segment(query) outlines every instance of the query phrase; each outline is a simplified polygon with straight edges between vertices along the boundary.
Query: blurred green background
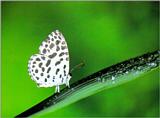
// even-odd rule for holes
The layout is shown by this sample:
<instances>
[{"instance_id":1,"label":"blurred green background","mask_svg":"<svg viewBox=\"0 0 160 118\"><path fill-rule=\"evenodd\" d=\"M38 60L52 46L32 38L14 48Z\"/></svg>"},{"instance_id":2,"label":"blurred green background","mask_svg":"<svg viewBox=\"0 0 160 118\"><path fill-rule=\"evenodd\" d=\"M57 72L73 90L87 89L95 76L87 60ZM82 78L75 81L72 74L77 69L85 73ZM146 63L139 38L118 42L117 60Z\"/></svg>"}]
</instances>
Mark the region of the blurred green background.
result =
<instances>
[{"instance_id":1,"label":"blurred green background","mask_svg":"<svg viewBox=\"0 0 160 118\"><path fill-rule=\"evenodd\" d=\"M158 49L159 37L158 38L159 28L159 19L158 2L2 2L2 117L12 117L38 103L49 96L54 93L54 88L37 88L36 84L31 80L27 70L27 64L31 55L38 53L39 44L47 37L49 33L57 29L61 31L65 37L68 44L70 56L70 68L84 60L86 65L81 69L74 72L73 77L70 82L72 83L99 70L127 59L149 52L153 51ZM151 72L140 78L112 89L106 90L77 102L59 110L42 116L43 117L49 117L53 116L58 117L95 116L159 116L159 86L158 69Z\"/></svg>"}]
</instances>

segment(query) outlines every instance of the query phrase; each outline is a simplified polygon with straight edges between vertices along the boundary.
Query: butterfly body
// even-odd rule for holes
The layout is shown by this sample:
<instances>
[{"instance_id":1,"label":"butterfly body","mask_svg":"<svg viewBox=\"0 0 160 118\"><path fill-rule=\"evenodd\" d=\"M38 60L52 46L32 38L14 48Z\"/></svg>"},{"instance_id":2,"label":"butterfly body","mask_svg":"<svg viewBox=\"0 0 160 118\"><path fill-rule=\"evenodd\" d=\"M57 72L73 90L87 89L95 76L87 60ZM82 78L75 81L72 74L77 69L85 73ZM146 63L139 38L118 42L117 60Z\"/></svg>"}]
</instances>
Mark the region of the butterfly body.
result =
<instances>
[{"instance_id":1,"label":"butterfly body","mask_svg":"<svg viewBox=\"0 0 160 118\"><path fill-rule=\"evenodd\" d=\"M56 92L59 92L59 85L66 84L68 87L69 85L69 81L71 77L69 74L69 56L68 47L66 42L62 34L57 30L56 31L49 34L47 39L46 40L42 42L41 46L39 48L39 54L36 54L30 57L29 63L28 66L28 70L31 77L31 79L35 81L39 87L51 87L56 86Z\"/></svg>"}]
</instances>

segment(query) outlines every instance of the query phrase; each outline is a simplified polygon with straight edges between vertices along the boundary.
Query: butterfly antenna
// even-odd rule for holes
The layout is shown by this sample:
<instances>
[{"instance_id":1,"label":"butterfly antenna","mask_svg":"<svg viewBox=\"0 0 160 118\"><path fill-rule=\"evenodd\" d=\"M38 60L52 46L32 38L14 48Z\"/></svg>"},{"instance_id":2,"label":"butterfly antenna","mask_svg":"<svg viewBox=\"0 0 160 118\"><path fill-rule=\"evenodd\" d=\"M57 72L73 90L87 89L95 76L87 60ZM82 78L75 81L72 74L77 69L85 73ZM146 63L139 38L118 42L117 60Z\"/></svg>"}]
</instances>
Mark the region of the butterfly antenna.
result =
<instances>
[{"instance_id":1,"label":"butterfly antenna","mask_svg":"<svg viewBox=\"0 0 160 118\"><path fill-rule=\"evenodd\" d=\"M72 68L70 72L72 73L73 70L78 69L84 66L85 65L84 61L80 63Z\"/></svg>"}]
</instances>

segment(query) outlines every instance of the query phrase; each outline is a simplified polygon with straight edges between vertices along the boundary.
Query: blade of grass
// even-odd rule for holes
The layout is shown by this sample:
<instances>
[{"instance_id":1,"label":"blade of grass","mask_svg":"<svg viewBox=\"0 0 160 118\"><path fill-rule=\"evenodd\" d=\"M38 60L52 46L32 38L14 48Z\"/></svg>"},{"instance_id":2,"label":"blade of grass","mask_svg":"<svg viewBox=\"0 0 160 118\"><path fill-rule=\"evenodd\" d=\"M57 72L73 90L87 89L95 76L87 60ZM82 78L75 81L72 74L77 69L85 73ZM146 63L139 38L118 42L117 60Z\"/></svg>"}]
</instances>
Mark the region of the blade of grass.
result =
<instances>
[{"instance_id":1,"label":"blade of grass","mask_svg":"<svg viewBox=\"0 0 160 118\"><path fill-rule=\"evenodd\" d=\"M39 116L45 113L47 113L52 112L61 108L77 101L91 95L103 90L103 89L115 87L116 86L125 83L145 74L153 70L154 69L158 68L159 64L159 51L155 51L155 52L145 54L128 60L106 68L93 74L78 81L72 84L71 84L70 88L64 88L60 93L56 93L44 100L38 104L25 111L15 117L25 117L33 115L34 116Z\"/></svg>"}]
</instances>

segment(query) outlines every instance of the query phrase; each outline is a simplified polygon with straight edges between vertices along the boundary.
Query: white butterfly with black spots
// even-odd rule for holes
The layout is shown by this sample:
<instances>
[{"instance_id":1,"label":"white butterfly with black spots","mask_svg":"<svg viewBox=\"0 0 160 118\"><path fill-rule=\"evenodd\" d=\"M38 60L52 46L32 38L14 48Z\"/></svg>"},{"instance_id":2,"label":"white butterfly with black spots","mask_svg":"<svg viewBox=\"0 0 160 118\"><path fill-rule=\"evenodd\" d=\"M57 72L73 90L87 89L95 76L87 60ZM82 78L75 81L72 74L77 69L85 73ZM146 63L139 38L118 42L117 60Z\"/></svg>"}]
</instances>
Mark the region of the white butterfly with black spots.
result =
<instances>
[{"instance_id":1,"label":"white butterfly with black spots","mask_svg":"<svg viewBox=\"0 0 160 118\"><path fill-rule=\"evenodd\" d=\"M48 35L48 38L44 41L42 43L40 47L39 48L39 54L35 54L30 57L28 65L28 70L32 80L33 80L37 83L38 87L51 87L56 86L55 92L60 92L60 88L59 85L66 84L69 88L69 82L71 78L71 76L69 72L69 54L67 44L63 35L57 30Z\"/></svg>"}]
</instances>

